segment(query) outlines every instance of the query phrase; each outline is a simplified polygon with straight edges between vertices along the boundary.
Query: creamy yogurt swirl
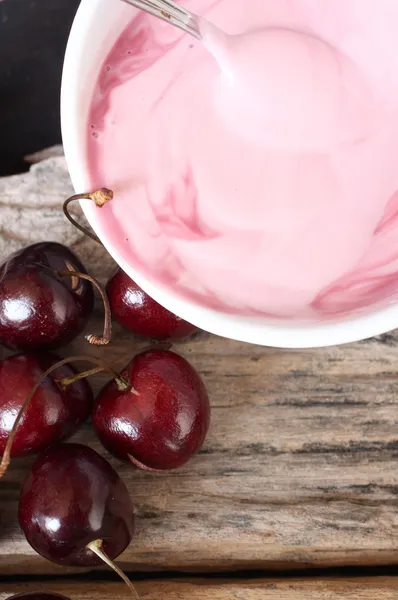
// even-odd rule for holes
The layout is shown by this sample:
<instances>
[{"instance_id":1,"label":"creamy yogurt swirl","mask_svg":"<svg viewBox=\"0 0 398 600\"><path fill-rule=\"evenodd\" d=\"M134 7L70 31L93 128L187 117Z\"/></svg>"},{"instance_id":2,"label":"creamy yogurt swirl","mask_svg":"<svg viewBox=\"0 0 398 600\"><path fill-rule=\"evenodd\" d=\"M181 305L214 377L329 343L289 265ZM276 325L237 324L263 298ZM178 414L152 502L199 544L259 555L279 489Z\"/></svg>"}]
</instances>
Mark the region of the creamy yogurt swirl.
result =
<instances>
[{"instance_id":1,"label":"creamy yogurt swirl","mask_svg":"<svg viewBox=\"0 0 398 600\"><path fill-rule=\"evenodd\" d=\"M200 43L145 14L136 15L115 44L100 73L91 108L88 126L88 155L92 185L114 188L116 198L100 213L110 235L128 261L172 291L223 311L304 319L324 319L394 299L398 286L398 87L397 48L398 5L395 0L219 0L201 2L193 0L185 4L233 35L227 56L232 66L228 76Z\"/></svg>"}]
</instances>

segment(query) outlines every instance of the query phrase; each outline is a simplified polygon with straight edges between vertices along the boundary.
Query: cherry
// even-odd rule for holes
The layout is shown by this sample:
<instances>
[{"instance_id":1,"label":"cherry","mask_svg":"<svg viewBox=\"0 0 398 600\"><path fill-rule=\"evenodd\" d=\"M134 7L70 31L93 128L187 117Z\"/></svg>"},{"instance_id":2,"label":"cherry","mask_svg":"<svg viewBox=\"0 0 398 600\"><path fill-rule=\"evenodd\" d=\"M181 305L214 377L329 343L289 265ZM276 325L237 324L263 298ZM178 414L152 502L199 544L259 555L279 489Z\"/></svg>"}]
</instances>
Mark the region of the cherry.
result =
<instances>
[{"instance_id":1,"label":"cherry","mask_svg":"<svg viewBox=\"0 0 398 600\"><path fill-rule=\"evenodd\" d=\"M7 600L71 600L63 595L61 595L54 593L44 592L39 591L33 592L22 593L12 596Z\"/></svg>"},{"instance_id":2,"label":"cherry","mask_svg":"<svg viewBox=\"0 0 398 600\"><path fill-rule=\"evenodd\" d=\"M53 376L50 381L55 388L55 393L60 390L64 392L67 387L78 382L81 390L90 389L89 397L91 406L92 402L91 389L85 386L81 389L81 380L98 372L107 371L113 376L116 386L121 390L127 389L130 385L108 365L98 358L82 356L73 356L54 362L42 373L37 372L36 380L30 392L11 417L10 430L5 445L0 465L0 478L4 475L10 463L14 440L18 433L18 428L35 397L45 383L47 388L44 409L39 404L39 415L50 424L54 426L53 433L57 430L57 424L54 420L58 410L59 423L67 424L68 420L59 410L52 396L47 397L48 387L46 380L49 376ZM94 363L96 368L80 373L70 370L59 370L70 362L82 361ZM23 445L23 437L25 433L28 439L34 438L38 447L41 439L40 435L46 437L45 430L39 420L38 427L38 434L35 438L35 433L31 432L28 424L21 434L21 445ZM80 416L89 412L89 407L80 409L72 408L67 402L66 407L72 417L71 422L76 421L76 415ZM51 428L47 428L47 437L50 438ZM67 425L60 428L61 433L67 429ZM58 442L54 434L51 443ZM76 397L76 390L80 388L75 388L73 393ZM69 376L62 378L67 372ZM47 410L48 406L54 410ZM55 370L59 373L54 375ZM30 440L26 449L29 448ZM25 447L27 443L25 439Z\"/></svg>"},{"instance_id":3,"label":"cherry","mask_svg":"<svg viewBox=\"0 0 398 600\"><path fill-rule=\"evenodd\" d=\"M32 388L39 383L41 383L23 414L17 428L11 450L11 456L23 456L39 452L54 443L71 436L89 416L93 402L93 394L88 382L82 379L65 386L60 382L76 375L77 371L71 366L65 364L57 368L42 381L45 371L57 364L60 359L54 355L44 354L19 354L0 361L0 454L3 455L8 438L13 428L16 418Z\"/></svg>"},{"instance_id":4,"label":"cherry","mask_svg":"<svg viewBox=\"0 0 398 600\"><path fill-rule=\"evenodd\" d=\"M19 504L19 522L28 542L36 552L51 561L61 565L89 567L98 566L103 560L117 571L134 592L133 585L111 561L121 554L129 544L133 536L134 524L134 511L126 486L109 463L91 448L78 444L59 444L48 449L37 458L22 487Z\"/></svg>"},{"instance_id":5,"label":"cherry","mask_svg":"<svg viewBox=\"0 0 398 600\"><path fill-rule=\"evenodd\" d=\"M61 244L53 242L45 242L32 245L12 255L0 268L0 342L8 347L23 350L51 349L68 343L82 331L93 309L94 296L91 284L84 277L96 284L87 274L83 264L71 250Z\"/></svg>"},{"instance_id":6,"label":"cherry","mask_svg":"<svg viewBox=\"0 0 398 600\"><path fill-rule=\"evenodd\" d=\"M168 350L154 350L143 352L135 357L120 375L131 386L126 390L120 390L114 381L107 384L98 395L92 415L92 422L101 442L109 452L122 459L130 459L137 467L147 470L161 471L180 467L201 448L208 430L210 418L210 406L206 389L198 373L184 358Z\"/></svg>"},{"instance_id":7,"label":"cherry","mask_svg":"<svg viewBox=\"0 0 398 600\"><path fill-rule=\"evenodd\" d=\"M133 333L145 337L160 340L185 338L197 331L197 328L167 310L154 300L120 269L108 281L106 289L113 317L122 326Z\"/></svg>"}]
</instances>

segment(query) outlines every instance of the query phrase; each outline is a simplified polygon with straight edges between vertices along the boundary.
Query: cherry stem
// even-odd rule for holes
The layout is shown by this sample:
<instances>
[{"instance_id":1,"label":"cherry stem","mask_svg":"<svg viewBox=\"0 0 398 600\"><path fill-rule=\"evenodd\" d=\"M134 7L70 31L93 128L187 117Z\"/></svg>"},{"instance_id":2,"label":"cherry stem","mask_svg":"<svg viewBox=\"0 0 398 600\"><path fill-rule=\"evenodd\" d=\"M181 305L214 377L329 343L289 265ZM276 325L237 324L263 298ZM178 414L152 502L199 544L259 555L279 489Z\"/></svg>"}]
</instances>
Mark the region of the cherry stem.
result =
<instances>
[{"instance_id":1,"label":"cherry stem","mask_svg":"<svg viewBox=\"0 0 398 600\"><path fill-rule=\"evenodd\" d=\"M102 546L103 544L102 540L96 540L90 543L85 547L90 550L119 575L123 581L124 581L134 597L138 600L141 600L135 588L132 583L129 579L124 573L107 555L103 550Z\"/></svg>"},{"instance_id":2,"label":"cherry stem","mask_svg":"<svg viewBox=\"0 0 398 600\"><path fill-rule=\"evenodd\" d=\"M80 380L85 379L103 371L103 367L95 367L95 368L79 373L76 374L68 378L63 379L58 382L63 388L67 387Z\"/></svg>"},{"instance_id":3,"label":"cherry stem","mask_svg":"<svg viewBox=\"0 0 398 600\"><path fill-rule=\"evenodd\" d=\"M107 369L109 373L110 368L120 363L131 361L135 356L144 352L156 349L168 350L173 346L168 342L158 342L157 344L153 344L138 350L135 354L121 357L107 364L108 365ZM78 381L105 371L101 365L92 369L74 375L58 382L62 387L66 387ZM117 384L120 391L124 391L125 382L118 373L116 378L113 371L113 376ZM121 387L119 384L120 380L122 383Z\"/></svg>"},{"instance_id":4,"label":"cherry stem","mask_svg":"<svg viewBox=\"0 0 398 600\"><path fill-rule=\"evenodd\" d=\"M58 275L62 277L75 277L89 281L98 291L100 294L103 302L105 315L104 318L104 324L103 335L101 336L90 334L85 335L85 339L91 344L101 346L108 345L111 340L112 326L111 310L108 298L105 291L96 279L87 274L71 270L67 270L63 271L57 271Z\"/></svg>"},{"instance_id":5,"label":"cherry stem","mask_svg":"<svg viewBox=\"0 0 398 600\"><path fill-rule=\"evenodd\" d=\"M86 199L93 201L97 207L101 208L108 202L113 199L113 191L106 188L102 188L91 193L76 194L68 198L63 205L63 210L64 214L71 224L81 231L83 233L101 245L103 244L97 236L85 227L76 221L69 211L69 203Z\"/></svg>"},{"instance_id":6,"label":"cherry stem","mask_svg":"<svg viewBox=\"0 0 398 600\"><path fill-rule=\"evenodd\" d=\"M88 357L79 355L66 358L61 360L54 365L48 368L33 387L28 395L19 411L7 440L6 444L0 465L0 479L4 475L7 470L10 463L12 445L17 432L18 426L32 399L45 379L54 371L63 365L79 361L90 362L101 368L101 370L107 371L111 373L117 383L119 390L122 391L129 389L130 385L115 371L100 359L92 357Z\"/></svg>"}]
</instances>

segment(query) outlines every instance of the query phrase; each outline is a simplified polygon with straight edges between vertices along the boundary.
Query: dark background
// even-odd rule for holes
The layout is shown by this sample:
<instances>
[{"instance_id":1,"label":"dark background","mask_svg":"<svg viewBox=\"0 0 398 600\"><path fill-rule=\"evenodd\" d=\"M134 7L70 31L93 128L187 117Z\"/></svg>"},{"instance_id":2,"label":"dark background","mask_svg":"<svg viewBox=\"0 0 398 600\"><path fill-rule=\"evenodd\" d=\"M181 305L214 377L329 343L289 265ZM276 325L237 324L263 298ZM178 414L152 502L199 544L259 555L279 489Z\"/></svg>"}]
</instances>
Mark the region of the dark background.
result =
<instances>
[{"instance_id":1,"label":"dark background","mask_svg":"<svg viewBox=\"0 0 398 600\"><path fill-rule=\"evenodd\" d=\"M0 0L0 176L26 170L23 155L45 148L61 141L60 131L59 100L62 63L68 35L79 0Z\"/></svg>"}]
</instances>

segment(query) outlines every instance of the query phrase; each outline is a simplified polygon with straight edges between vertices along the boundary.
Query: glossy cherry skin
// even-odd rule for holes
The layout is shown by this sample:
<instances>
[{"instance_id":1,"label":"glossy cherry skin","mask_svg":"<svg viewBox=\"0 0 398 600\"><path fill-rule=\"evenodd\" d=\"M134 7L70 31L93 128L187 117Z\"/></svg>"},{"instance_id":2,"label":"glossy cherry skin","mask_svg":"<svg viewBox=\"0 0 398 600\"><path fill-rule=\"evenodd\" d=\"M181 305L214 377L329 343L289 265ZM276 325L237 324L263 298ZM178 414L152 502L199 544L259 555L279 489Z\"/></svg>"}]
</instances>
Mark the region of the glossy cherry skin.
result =
<instances>
[{"instance_id":1,"label":"glossy cherry skin","mask_svg":"<svg viewBox=\"0 0 398 600\"><path fill-rule=\"evenodd\" d=\"M183 339L198 331L196 327L175 315L163 307L153 299L119 268L108 282L106 290L114 319L123 327L135 334L145 337L158 340L177 339Z\"/></svg>"},{"instance_id":2,"label":"glossy cherry skin","mask_svg":"<svg viewBox=\"0 0 398 600\"><path fill-rule=\"evenodd\" d=\"M206 437L210 420L210 407L207 391L198 373L184 358L170 351L164 350L154 350L141 353L132 360L122 373L122 377L132 386L129 390L121 392L113 381L106 385L98 395L92 415L92 422L101 442L108 451L121 459L130 460L137 466L142 469L161 471L180 467L199 451Z\"/></svg>"},{"instance_id":3,"label":"glossy cherry skin","mask_svg":"<svg viewBox=\"0 0 398 600\"><path fill-rule=\"evenodd\" d=\"M19 505L19 522L28 542L36 552L51 561L61 565L89 567L102 564L100 559L86 546L92 541L103 540L103 550L112 560L120 555L129 544L133 535L134 523L134 511L126 486L109 463L91 448L78 444L59 444L48 449L37 458L22 488Z\"/></svg>"},{"instance_id":4,"label":"glossy cherry skin","mask_svg":"<svg viewBox=\"0 0 398 600\"><path fill-rule=\"evenodd\" d=\"M94 296L92 286L88 281L71 277L61 277L58 273L62 271L77 271L86 273L84 266L74 253L63 245L53 242L45 242L32 245L12 255L0 268L0 343L12 349L26 350L51 349L68 343L82 331L93 309Z\"/></svg>"},{"instance_id":5,"label":"glossy cherry skin","mask_svg":"<svg viewBox=\"0 0 398 600\"><path fill-rule=\"evenodd\" d=\"M49 446L71 436L89 416L93 405L93 393L87 381L83 379L64 387L59 382L74 375L77 371L69 365L63 365L50 374L41 385L30 402L20 422L12 445L11 456L21 456L38 453ZM3 454L7 440L17 415L25 400L34 386L41 378L46 370L60 360L56 355L44 354L19 354L0 361L0 454Z\"/></svg>"},{"instance_id":6,"label":"glossy cherry skin","mask_svg":"<svg viewBox=\"0 0 398 600\"><path fill-rule=\"evenodd\" d=\"M55 594L57 593L45 592L38 591L36 592L30 592L18 594L11 597L7 600L71 600L63 595Z\"/></svg>"}]
</instances>

